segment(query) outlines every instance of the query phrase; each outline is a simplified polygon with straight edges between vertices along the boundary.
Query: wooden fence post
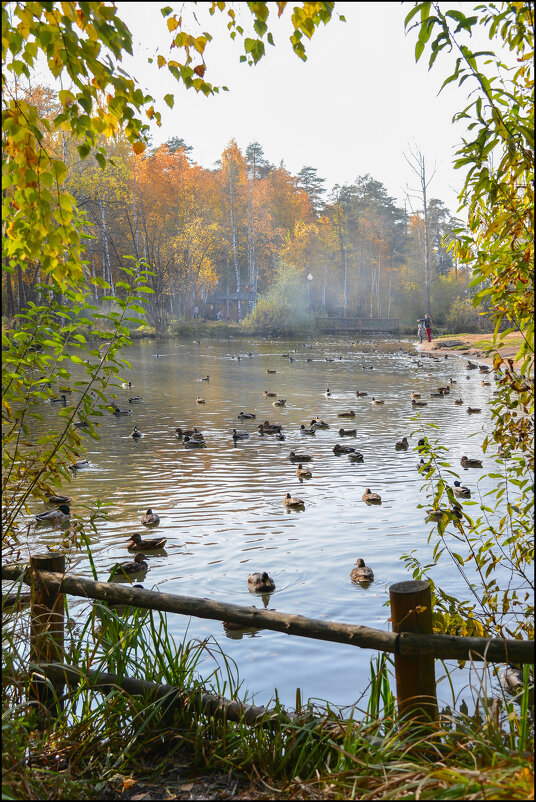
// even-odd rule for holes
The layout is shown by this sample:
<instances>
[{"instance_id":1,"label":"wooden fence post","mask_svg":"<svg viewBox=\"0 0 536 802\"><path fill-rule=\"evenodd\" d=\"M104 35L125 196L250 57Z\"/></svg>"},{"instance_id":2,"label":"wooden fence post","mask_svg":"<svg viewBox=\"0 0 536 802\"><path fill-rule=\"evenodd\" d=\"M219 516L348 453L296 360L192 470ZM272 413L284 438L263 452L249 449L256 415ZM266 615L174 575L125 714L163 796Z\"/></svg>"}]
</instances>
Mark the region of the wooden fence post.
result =
<instances>
[{"instance_id":1,"label":"wooden fence post","mask_svg":"<svg viewBox=\"0 0 536 802\"><path fill-rule=\"evenodd\" d=\"M397 697L399 716L422 721L436 720L438 714L435 677L434 657L426 655L405 655L395 654L394 659ZM390 586L391 617L393 632L409 632L427 634L433 634L431 593L429 583L425 581L402 581Z\"/></svg>"},{"instance_id":2,"label":"wooden fence post","mask_svg":"<svg viewBox=\"0 0 536 802\"><path fill-rule=\"evenodd\" d=\"M30 637L30 663L46 664L55 662L64 663L64 594L46 587L40 579L38 571L49 571L65 574L65 554L43 554L30 557L31 583ZM30 685L30 701L35 701L53 712L57 700L63 693L63 682L58 680L53 681L54 689L42 679L35 677Z\"/></svg>"}]
</instances>

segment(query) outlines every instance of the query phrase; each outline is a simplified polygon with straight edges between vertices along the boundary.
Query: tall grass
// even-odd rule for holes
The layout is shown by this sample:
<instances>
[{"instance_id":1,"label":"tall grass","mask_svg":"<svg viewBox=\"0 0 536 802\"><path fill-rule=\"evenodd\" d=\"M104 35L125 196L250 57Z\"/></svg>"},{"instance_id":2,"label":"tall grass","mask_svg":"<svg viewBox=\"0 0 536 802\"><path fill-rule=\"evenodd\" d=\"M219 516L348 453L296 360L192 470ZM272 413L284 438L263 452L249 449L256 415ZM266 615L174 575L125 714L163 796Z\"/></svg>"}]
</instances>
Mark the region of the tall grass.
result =
<instances>
[{"instance_id":1,"label":"tall grass","mask_svg":"<svg viewBox=\"0 0 536 802\"><path fill-rule=\"evenodd\" d=\"M150 765L153 773L165 771L176 757L198 768L243 774L257 782L259 793L294 797L402 799L416 797L450 799L475 798L526 799L531 779L528 755L533 746L533 714L529 699L529 671L525 671L523 688L517 699L505 699L502 705L481 695L474 716L445 709L434 732L419 732L408 722L399 722L389 674L393 662L384 654L370 660L371 679L365 708L336 709L327 702L303 701L298 690L295 711L284 710L276 696L258 727L210 716L197 703L177 706L167 697L156 700L145 694L133 696L116 687L99 690L87 676L90 669L157 682L187 690L192 700L200 690L236 698L242 690L237 668L213 639L199 640L184 638L178 644L169 633L166 615L128 607L116 609L103 602L95 602L67 629L65 662L79 668L81 680L57 705L55 715L39 725L38 711L28 706L27 613L19 612L5 617L3 673L4 793L5 799L97 798L113 786L113 776L137 776Z\"/></svg>"}]
</instances>

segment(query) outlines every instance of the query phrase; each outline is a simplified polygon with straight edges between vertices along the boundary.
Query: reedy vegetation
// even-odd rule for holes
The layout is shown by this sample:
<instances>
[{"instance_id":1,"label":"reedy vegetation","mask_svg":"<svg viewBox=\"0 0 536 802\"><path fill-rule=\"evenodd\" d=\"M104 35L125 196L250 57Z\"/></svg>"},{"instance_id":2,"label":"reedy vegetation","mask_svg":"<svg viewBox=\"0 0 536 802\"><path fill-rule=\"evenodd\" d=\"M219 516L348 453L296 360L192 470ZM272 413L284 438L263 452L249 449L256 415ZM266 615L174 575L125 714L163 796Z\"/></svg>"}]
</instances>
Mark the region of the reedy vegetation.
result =
<instances>
[{"instance_id":1,"label":"reedy vegetation","mask_svg":"<svg viewBox=\"0 0 536 802\"><path fill-rule=\"evenodd\" d=\"M229 272L269 293L273 280L274 258L281 258L280 285L308 270L313 254L336 255L340 285L345 263L369 275L364 298L378 313L388 301L385 291L403 277L402 263L389 262L383 248L423 225L418 216L405 225L382 187L368 177L338 191L323 211L314 174L303 170L301 190L286 171L263 164L258 147L244 157L231 142L217 171L203 171L189 160L185 147L164 147L144 158L146 126L139 115L160 119L151 99L116 68L122 52L131 50L131 36L112 5L7 3L3 7L3 57L12 75L29 77L38 51L44 52L53 77L63 74L73 86L53 96L42 90L22 97L20 85L4 95L4 279L10 313L22 312L4 333L3 404L6 541L16 547L15 523L29 496L38 497L67 477L66 463L83 453L83 443L71 425L76 414L94 426L125 363L118 351L128 342L127 318L147 307L154 325L162 325L168 293L182 293L191 302ZM357 729L351 720L339 742L332 729L318 727L318 712L309 702L301 720L256 730L203 717L197 710L181 711L171 722L165 707L113 692L101 700L84 680L44 737L32 730L35 720L26 707L26 619L19 614L5 631L4 670L17 672L20 682L5 687L3 731L11 739L6 750L8 794L30 798L46 797L60 780L63 795L102 790L93 778L130 770L143 751L165 738L165 758L186 745L195 760L251 772L255 766L293 794L310 793L391 798L417 793L446 798L493 796L527 798L532 780L523 753L533 742L526 677L520 713L509 702L506 728L482 695L479 719L444 712L436 733L415 742L414 732L398 728L384 662L374 667L368 715ZM430 62L442 47L452 46L460 56L451 80L476 79L479 89L465 115L474 114L475 139L461 147L457 166L470 165L463 197L470 211L468 231L458 231L456 257L464 283L473 274L498 323L506 317L523 335L521 374L495 359L501 375L492 443L509 451L495 499L507 498L505 515L498 524L485 519L491 510L482 503L479 517L451 521L447 511L438 526L436 557L444 547L460 569L473 560L482 580L468 584L468 600L454 600L462 615L449 619L454 603L445 589L435 587L438 628L479 626L488 633L531 637L528 600L518 598L513 584L501 596L493 573L499 559L508 559L512 577L525 587L532 550L528 544L530 485L525 475L534 468L532 438L533 294L529 271L532 239L531 85L532 8L524 4L476 7L473 17L420 2L409 17L419 14L418 58L438 25ZM127 674L196 687L198 662L207 659L207 644L172 644L164 619L137 613L127 621L107 611L100 634L90 614L81 633L70 633L67 658L82 669L103 666ZM499 86L477 69L477 55L456 42L457 31L484 24L522 58L515 80ZM204 51L211 36L192 37L167 8L162 11L182 62L157 61L186 85L207 94L219 88L205 82ZM38 404L69 383L83 390L80 400L62 410L62 429L35 445L28 437ZM331 17L333 3L308 3L294 8L292 47L304 58L302 39ZM245 60L257 62L270 38L266 4L248 4L257 38L244 38ZM434 505L454 500L442 476L441 446L431 449ZM203 682L232 697L240 686L223 654L222 667ZM80 330L103 316L102 351L85 342ZM92 777L78 787L63 768L51 773L52 754L66 757L76 777ZM229 4L214 3L211 10L229 14L230 36L244 35ZM350 280L348 313L364 288ZM88 303L89 291L97 302L111 305L107 314ZM170 210L166 192L178 195L183 204ZM466 553L453 552L452 537L465 543ZM416 576L428 570L411 557ZM209 205L217 189L219 215ZM114 60L103 59L102 45L109 49ZM322 716L328 721L334 717L328 704ZM156 301L141 307L142 294ZM46 769L35 769L41 757Z\"/></svg>"}]
</instances>

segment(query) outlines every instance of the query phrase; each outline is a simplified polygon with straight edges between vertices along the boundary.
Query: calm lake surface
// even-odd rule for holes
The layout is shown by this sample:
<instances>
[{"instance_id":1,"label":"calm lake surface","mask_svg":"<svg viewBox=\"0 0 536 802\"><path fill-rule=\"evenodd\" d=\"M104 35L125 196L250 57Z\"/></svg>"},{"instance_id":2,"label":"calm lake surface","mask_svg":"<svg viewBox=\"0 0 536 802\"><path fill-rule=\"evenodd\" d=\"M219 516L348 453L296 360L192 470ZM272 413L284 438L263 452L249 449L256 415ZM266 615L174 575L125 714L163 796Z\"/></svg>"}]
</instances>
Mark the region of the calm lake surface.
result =
<instances>
[{"instance_id":1,"label":"calm lake surface","mask_svg":"<svg viewBox=\"0 0 536 802\"><path fill-rule=\"evenodd\" d=\"M429 433L447 445L453 468L478 500L478 479L495 465L491 455L482 455L480 445L492 426L487 403L495 386L482 387L480 371L466 372L466 360L453 355L447 359L422 358L420 367L409 342L370 340L355 344L348 338L323 337L303 345L302 341L245 340L188 342L175 340L140 341L124 352L133 369L122 377L133 382L132 390L117 390L119 407L128 408L129 395L143 396L129 417L101 417L98 442L85 437L90 468L78 471L71 484L62 489L73 497L71 512L84 518L84 506L98 499L108 502L108 520L97 520L98 536L92 536L92 552L100 579L107 580L111 564L130 557L124 545L132 532L168 538L165 552L151 556L143 587L262 608L262 598L248 592L248 574L266 569L277 584L268 601L269 609L379 628L389 628L388 586L411 577L399 557L415 549L423 562L432 551L426 540L431 528L418 505L427 503L414 449L421 434L410 400L410 391L420 392L429 405L419 411L423 421L439 427ZM282 704L293 706L297 686L305 698L325 699L339 706L354 705L369 684L371 651L266 631L230 637L219 622L168 615L169 628L176 639L213 636L236 663L244 688L258 705L268 703L277 688ZM434 579L453 596L468 597L464 581L448 558L437 567ZM173 431L194 425L204 433L207 448L186 450ZM291 450L312 455L312 479L301 482L288 459ZM359 556L374 570L375 580L368 588L352 583L349 574ZM469 682L478 686L474 673L455 668L452 678L457 693L470 702ZM353 446L364 454L363 465L331 453L335 442ZM256 426L265 419L282 425L286 441L259 435ZM331 426L312 437L298 431L317 414ZM160 515L160 526L148 531L139 520L149 506ZM282 503L286 492L304 499L305 511L288 511ZM72 571L91 577L87 556L83 552L69 564ZM59 530L42 528L34 536L41 545L57 543ZM484 470L464 470L459 463L462 454L483 459ZM382 506L366 506L361 497L367 487L382 496ZM451 379L457 382L447 398L430 398L430 393ZM286 399L286 407L278 408L262 393L266 389ZM232 428L250 432L250 438L233 445ZM84 611L88 603L70 598L71 615ZM406 435L411 442L409 451L395 451L395 442ZM441 700L453 702L447 681L438 686ZM339 438L339 427L357 429L357 437ZM353 420L337 418L338 411L355 410ZM254 413L257 420L236 420L240 411ZM129 436L135 423L144 436L137 441ZM466 405L483 408L481 415L467 415ZM56 416L55 405L46 405L45 416ZM383 406L371 405L372 395L386 402ZM205 405L195 404L198 395L205 399ZM445 674L438 662L436 676ZM369 394L356 399L356 390ZM462 396L464 406L452 403ZM480 493L489 489L483 479Z\"/></svg>"}]
</instances>

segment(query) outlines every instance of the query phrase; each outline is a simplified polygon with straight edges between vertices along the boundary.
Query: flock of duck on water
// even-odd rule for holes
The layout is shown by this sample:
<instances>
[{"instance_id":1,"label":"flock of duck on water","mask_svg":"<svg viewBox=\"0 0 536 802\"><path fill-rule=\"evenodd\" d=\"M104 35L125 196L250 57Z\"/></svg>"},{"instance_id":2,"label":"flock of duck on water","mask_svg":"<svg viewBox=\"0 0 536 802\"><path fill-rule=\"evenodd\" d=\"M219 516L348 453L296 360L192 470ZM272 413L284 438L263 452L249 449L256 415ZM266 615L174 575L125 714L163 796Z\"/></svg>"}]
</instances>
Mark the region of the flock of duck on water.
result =
<instances>
[{"instance_id":1,"label":"flock of duck on water","mask_svg":"<svg viewBox=\"0 0 536 802\"><path fill-rule=\"evenodd\" d=\"M144 573L148 570L145 552L163 549L167 541L165 537L143 538L139 533L131 534L126 546L131 552L138 552L133 561L116 563L111 568L111 577ZM71 498L64 495L48 494L48 502L57 508L34 516L35 524L57 524L69 521ZM174 432L186 448L205 448L205 440L201 431L196 427L188 429L177 427ZM252 574L248 577L248 587L252 592L267 593L275 591L275 583L266 571ZM312 478L312 472L303 464L314 460L310 454L290 452L289 457L290 463L297 463L296 474L301 481ZM349 574L353 582L368 583L374 580L374 573L361 557ZM266 420L256 426L260 436L272 435L279 440L286 440L281 426ZM332 450L335 455L346 454L351 462L364 463L364 456L353 447L336 443ZM313 437L318 429L329 429L330 425L317 416L307 425L301 424L299 432ZM287 492L282 502L287 509L305 509L305 502ZM141 518L141 525L152 527L159 525L160 518L150 507ZM450 378L449 383L430 393L431 398L446 398L457 381ZM361 497L367 505L381 505L381 496L367 488ZM458 498L471 498L471 490L455 480L452 490ZM481 468L483 461L463 455L460 461L463 468ZM231 436L235 444L250 437L250 433L233 428ZM410 399L413 407L424 407L429 403L423 400L420 393L411 392ZM286 399L278 398L276 393L265 390L264 397L277 399L272 402L273 407L285 407ZM478 369L482 374L491 374L491 368L468 361L466 367L468 371ZM114 416L131 415L132 409L121 409L113 401L110 407ZM427 521L440 521L443 514L441 510L429 509ZM405 436L394 444L396 451L408 450L410 444ZM340 437L356 437L357 429L346 429L342 427L337 430ZM88 460L81 460L68 467L74 471L89 466ZM337 418L355 419L355 411L338 411ZM238 420L255 420L257 415L252 413L239 412ZM449 511L456 517L461 517L461 507L456 503ZM143 437L135 424L130 437L137 439ZM143 398L139 396L130 396L129 405L143 402ZM427 469L430 463L421 457L417 469ZM58 398L52 398L53 403L66 404L66 397L64 393ZM418 442L419 451L427 448L427 438L421 438ZM385 401L372 396L371 403L376 406L384 405ZM470 414L480 413L481 409L468 406L466 411ZM132 390L132 381L122 384L123 389ZM356 390L356 397L366 397L369 393ZM87 422L81 421L72 424L76 427L88 426ZM204 399L197 395L196 402L199 406L206 403ZM453 400L455 405L463 405L462 397ZM440 361L438 357L426 353L421 355ZM205 382L210 382L210 374L199 379ZM331 390L327 388L324 396L331 397ZM482 386L489 386L491 382L482 380ZM266 374L276 374L277 370L267 370ZM362 365L362 369L373 369L373 366ZM288 354L282 354L291 361L295 360ZM416 365L422 366L421 362L417 360Z\"/></svg>"}]
</instances>

